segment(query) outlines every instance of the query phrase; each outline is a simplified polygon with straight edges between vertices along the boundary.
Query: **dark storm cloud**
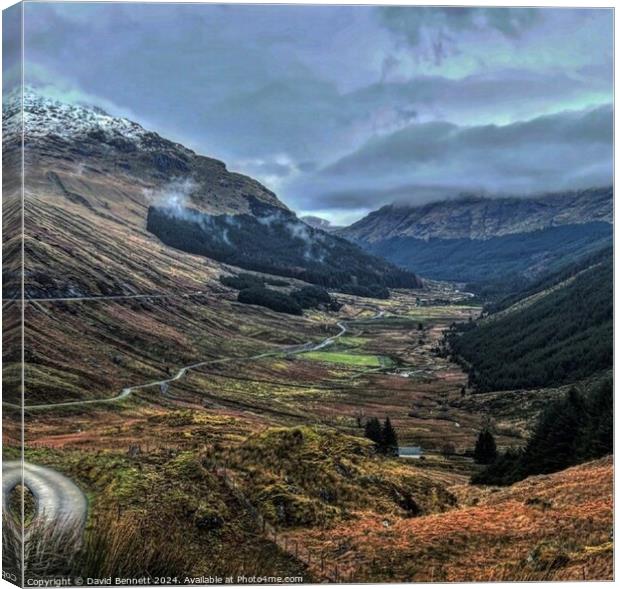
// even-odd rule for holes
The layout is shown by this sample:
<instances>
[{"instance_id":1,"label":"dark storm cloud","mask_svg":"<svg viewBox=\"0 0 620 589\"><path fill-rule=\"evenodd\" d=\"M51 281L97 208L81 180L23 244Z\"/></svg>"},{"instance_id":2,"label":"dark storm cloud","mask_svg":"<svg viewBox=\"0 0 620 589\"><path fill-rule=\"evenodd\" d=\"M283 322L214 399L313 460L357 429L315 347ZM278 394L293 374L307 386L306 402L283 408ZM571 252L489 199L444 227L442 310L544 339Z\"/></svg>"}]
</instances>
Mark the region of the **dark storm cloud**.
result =
<instances>
[{"instance_id":1,"label":"dark storm cloud","mask_svg":"<svg viewBox=\"0 0 620 589\"><path fill-rule=\"evenodd\" d=\"M407 81L371 84L347 97L351 109L361 105L380 104L394 108L396 112L404 112L398 105L407 104L415 117L436 118L458 122L462 120L476 122L476 118L485 119L491 111L494 116L503 119L531 118L532 113L563 101L570 105L572 100L579 101L582 97L591 95L595 103L597 94L604 95L608 90L612 71L611 64L605 71L582 68L569 73L561 71L535 72L524 69L503 69L499 71L478 73L457 79L451 79L439 76L417 76Z\"/></svg>"},{"instance_id":2,"label":"dark storm cloud","mask_svg":"<svg viewBox=\"0 0 620 589\"><path fill-rule=\"evenodd\" d=\"M491 125L463 127L450 123L431 122L413 125L387 136L372 140L355 152L326 167L316 175L305 180L308 184L299 188L300 193L306 194L309 201L301 206L366 209L397 200L405 200L418 204L437 198L450 197L464 191L527 194L537 191L584 187L611 184L612 178L613 111L610 104L591 110L561 113L503 126Z\"/></svg>"},{"instance_id":3,"label":"dark storm cloud","mask_svg":"<svg viewBox=\"0 0 620 589\"><path fill-rule=\"evenodd\" d=\"M398 186L410 187L409 170L378 162L372 166L386 178L369 178L361 168L327 185L320 171L356 158L377 141L398 141L398 132L416 128L422 133L438 132L417 148L416 158L434 161L435 177L426 169L423 185L455 186L462 181L462 171L441 150L449 143L437 144L445 129L463 131L461 141L476 141L476 135L463 130L494 124L506 130L511 125L568 110L583 110L609 103L612 98L612 11L594 10L322 6L90 3L27 3L26 10L26 81L61 100L92 102L114 114L126 116L200 152L226 161L230 168L255 176L273 189L292 207L309 212L329 209L326 196L356 190L364 207L374 208L373 198L382 199ZM533 166L519 176L532 179L530 189L550 183L541 176L541 162L523 157L519 166ZM490 189L503 188L496 169L484 171L476 169L481 183L492 178ZM546 142L558 146L560 129L550 128Z\"/></svg>"},{"instance_id":4,"label":"dark storm cloud","mask_svg":"<svg viewBox=\"0 0 620 589\"><path fill-rule=\"evenodd\" d=\"M138 115L141 119L198 147L231 160L286 153L307 159L330 145L332 134L351 123L353 115L339 108L339 91L334 81L318 75L309 64L322 35L332 36L329 31L347 23L338 17L345 9L318 10L306 7L192 6L114 4L68 6L58 5L29 5L27 9L28 54L31 62L27 77L32 83L57 85L74 80L88 97L99 96ZM317 24L314 33L304 31L309 18Z\"/></svg>"},{"instance_id":5,"label":"dark storm cloud","mask_svg":"<svg viewBox=\"0 0 620 589\"><path fill-rule=\"evenodd\" d=\"M466 30L475 31L481 31L491 29L509 37L518 37L521 33L535 25L541 17L541 12L536 8L450 7L421 7L415 10L405 7L384 7L379 9L382 21L387 28L396 33L401 35L412 45L416 46L423 41L422 37L426 31L436 34L445 34L447 39L449 33L461 32Z\"/></svg>"},{"instance_id":6,"label":"dark storm cloud","mask_svg":"<svg viewBox=\"0 0 620 589\"><path fill-rule=\"evenodd\" d=\"M477 35L495 33L510 39L517 39L525 32L534 27L542 19L543 11L534 8L454 7L420 7L415 10L405 7L379 7L380 19L384 26L407 44L417 49L424 49L422 57L431 61L439 67L444 60L460 52L461 36L466 33Z\"/></svg>"}]
</instances>

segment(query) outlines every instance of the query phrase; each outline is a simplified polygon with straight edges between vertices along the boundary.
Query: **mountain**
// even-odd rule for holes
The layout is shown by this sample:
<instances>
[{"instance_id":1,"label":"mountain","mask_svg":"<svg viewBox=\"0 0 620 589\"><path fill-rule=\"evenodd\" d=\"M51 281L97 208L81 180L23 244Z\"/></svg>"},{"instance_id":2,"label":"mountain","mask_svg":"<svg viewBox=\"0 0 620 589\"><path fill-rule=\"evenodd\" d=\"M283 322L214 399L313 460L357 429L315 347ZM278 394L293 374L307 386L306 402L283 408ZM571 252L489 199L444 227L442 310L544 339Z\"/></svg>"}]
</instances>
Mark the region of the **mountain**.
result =
<instances>
[{"instance_id":1,"label":"mountain","mask_svg":"<svg viewBox=\"0 0 620 589\"><path fill-rule=\"evenodd\" d=\"M64 104L26 89L23 102L25 157L25 286L27 294L36 297L126 294L172 288L201 289L207 267L217 267L208 261L199 272L188 271L189 257L179 257L163 245L250 269L283 274L336 288L346 284L388 287L421 286L415 275L368 254L346 240L312 228L298 219L270 190L251 178L229 171L223 162L200 155L125 118L112 117L96 107ZM12 94L3 105L3 150L6 164L18 164L21 142L21 94ZM17 294L20 284L19 267L5 266L4 296ZM12 195L3 204L19 226L19 181L5 185ZM19 247L20 231L9 229L5 235L7 253Z\"/></svg>"},{"instance_id":2,"label":"mountain","mask_svg":"<svg viewBox=\"0 0 620 589\"><path fill-rule=\"evenodd\" d=\"M529 198L486 198L470 196L418 206L393 205L385 206L337 233L369 251L430 278L461 281L479 285L509 279L528 279L608 245L612 240L613 191L610 187L549 194Z\"/></svg>"},{"instance_id":3,"label":"mountain","mask_svg":"<svg viewBox=\"0 0 620 589\"><path fill-rule=\"evenodd\" d=\"M174 178L187 178L191 173L191 204L204 212L215 213L240 213L249 211L249 198L254 198L272 207L287 210L272 192L253 179L227 170L225 164L215 159L201 156L179 144L168 140L128 119L109 116L99 108L62 103L42 96L27 88L24 94L24 129L28 151L40 151L59 160L62 155L67 162L81 162L81 166L87 166L89 161L96 161L109 172L134 176L145 182L152 182L155 187ZM6 140L11 141L19 137L21 121L19 95L11 95L3 106L3 122Z\"/></svg>"},{"instance_id":4,"label":"mountain","mask_svg":"<svg viewBox=\"0 0 620 589\"><path fill-rule=\"evenodd\" d=\"M480 321L454 326L447 337L451 352L469 374L469 380L478 392L549 387L573 383L611 369L613 365L613 249L609 248L526 289L519 295L512 295L492 308L493 312Z\"/></svg>"},{"instance_id":5,"label":"mountain","mask_svg":"<svg viewBox=\"0 0 620 589\"><path fill-rule=\"evenodd\" d=\"M320 229L327 232L333 232L338 231L345 228L343 226L333 225L327 220L320 217L309 215L304 216L300 217L301 220L313 228Z\"/></svg>"},{"instance_id":6,"label":"mountain","mask_svg":"<svg viewBox=\"0 0 620 589\"><path fill-rule=\"evenodd\" d=\"M422 206L390 205L383 207L340 232L347 237L372 243L394 237L413 237L419 239L457 239L486 240L495 237L532 232L550 227L598 222L611 223L613 216L611 187L545 195L529 198L489 198L470 196L430 203Z\"/></svg>"}]
</instances>

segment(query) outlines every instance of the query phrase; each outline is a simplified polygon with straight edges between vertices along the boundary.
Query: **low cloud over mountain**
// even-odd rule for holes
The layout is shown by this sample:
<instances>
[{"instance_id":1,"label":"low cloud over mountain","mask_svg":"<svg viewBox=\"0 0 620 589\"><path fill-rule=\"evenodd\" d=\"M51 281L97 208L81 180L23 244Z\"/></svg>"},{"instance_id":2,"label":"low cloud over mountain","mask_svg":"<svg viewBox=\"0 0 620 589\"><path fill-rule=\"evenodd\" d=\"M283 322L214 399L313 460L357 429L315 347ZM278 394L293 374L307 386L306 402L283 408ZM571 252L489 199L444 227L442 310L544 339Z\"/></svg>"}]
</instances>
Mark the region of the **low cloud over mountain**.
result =
<instances>
[{"instance_id":1,"label":"low cloud over mountain","mask_svg":"<svg viewBox=\"0 0 620 589\"><path fill-rule=\"evenodd\" d=\"M362 209L401 200L411 204L419 204L440 198L453 197L460 192L505 193L524 195L545 190L579 188L610 184L612 179L613 110L610 104L592 109L569 111L506 125L461 126L445 122L418 123L379 138L374 138L353 153L340 159L306 180L299 188L299 193L305 195L302 207Z\"/></svg>"}]
</instances>

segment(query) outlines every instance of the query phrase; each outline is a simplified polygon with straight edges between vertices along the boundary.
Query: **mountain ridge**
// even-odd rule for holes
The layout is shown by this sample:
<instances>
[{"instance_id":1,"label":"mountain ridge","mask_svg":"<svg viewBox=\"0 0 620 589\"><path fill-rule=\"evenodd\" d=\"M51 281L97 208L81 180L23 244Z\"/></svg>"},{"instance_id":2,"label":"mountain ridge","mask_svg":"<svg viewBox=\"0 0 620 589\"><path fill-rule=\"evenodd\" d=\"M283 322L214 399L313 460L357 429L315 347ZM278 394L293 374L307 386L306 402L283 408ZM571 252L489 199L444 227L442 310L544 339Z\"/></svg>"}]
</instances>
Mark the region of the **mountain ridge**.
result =
<instances>
[{"instance_id":1,"label":"mountain ridge","mask_svg":"<svg viewBox=\"0 0 620 589\"><path fill-rule=\"evenodd\" d=\"M370 243L392 237L411 237L428 240L432 238L451 239L485 239L517 233L524 233L553 226L601 221L611 223L613 212L612 203L613 187L597 187L583 190L549 193L528 197L491 197L474 196L438 201L416 206L396 203L382 207L337 233L347 238Z\"/></svg>"},{"instance_id":2,"label":"mountain ridge","mask_svg":"<svg viewBox=\"0 0 620 589\"><path fill-rule=\"evenodd\" d=\"M387 205L347 228L335 233L358 244L367 251L428 278L466 283L469 289L485 296L509 290L519 283L525 283L589 255L610 244L613 238L613 187L605 187L574 191L551 193L529 198L504 197L492 198L470 195L455 199L434 202L419 206Z\"/></svg>"},{"instance_id":3,"label":"mountain ridge","mask_svg":"<svg viewBox=\"0 0 620 589\"><path fill-rule=\"evenodd\" d=\"M22 94L12 92L3 102L3 142L5 149L21 141L22 115L25 146L27 150L64 150L70 161L81 160L84 166L89 159L97 159L109 162L113 172L140 175L145 181L157 183L185 177L191 171L195 186L186 196L192 206L206 213L222 214L249 211L248 197L254 197L270 205L285 210L289 210L273 192L249 176L229 171L225 163L217 159L201 155L179 143L167 139L126 118L110 116L98 107L64 103L42 95L30 88L24 88L22 112Z\"/></svg>"}]
</instances>

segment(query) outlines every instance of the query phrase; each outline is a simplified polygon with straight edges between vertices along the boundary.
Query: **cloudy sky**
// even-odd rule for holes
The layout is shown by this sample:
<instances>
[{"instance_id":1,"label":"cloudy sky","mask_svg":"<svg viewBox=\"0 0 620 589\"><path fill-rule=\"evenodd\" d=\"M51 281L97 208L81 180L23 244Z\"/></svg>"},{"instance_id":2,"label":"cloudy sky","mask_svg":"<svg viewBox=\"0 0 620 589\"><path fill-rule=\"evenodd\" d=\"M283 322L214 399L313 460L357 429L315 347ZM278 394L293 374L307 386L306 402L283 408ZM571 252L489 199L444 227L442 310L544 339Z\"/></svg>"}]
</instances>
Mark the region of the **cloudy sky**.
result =
<instances>
[{"instance_id":1,"label":"cloudy sky","mask_svg":"<svg viewBox=\"0 0 620 589\"><path fill-rule=\"evenodd\" d=\"M25 7L26 82L62 100L94 102L111 113L129 117L204 154L224 160L230 168L259 178L297 212L318 214L336 222L350 222L381 205L397 200L419 203L468 191L521 194L610 183L612 172L612 79L613 47L611 10L333 6L168 5L27 3Z\"/></svg>"}]
</instances>

